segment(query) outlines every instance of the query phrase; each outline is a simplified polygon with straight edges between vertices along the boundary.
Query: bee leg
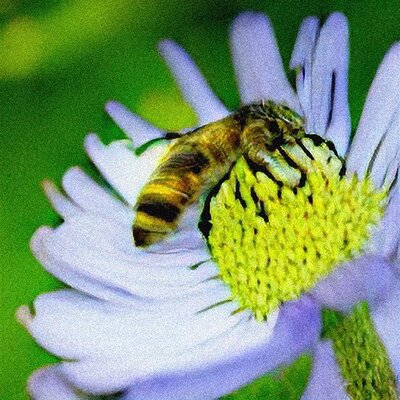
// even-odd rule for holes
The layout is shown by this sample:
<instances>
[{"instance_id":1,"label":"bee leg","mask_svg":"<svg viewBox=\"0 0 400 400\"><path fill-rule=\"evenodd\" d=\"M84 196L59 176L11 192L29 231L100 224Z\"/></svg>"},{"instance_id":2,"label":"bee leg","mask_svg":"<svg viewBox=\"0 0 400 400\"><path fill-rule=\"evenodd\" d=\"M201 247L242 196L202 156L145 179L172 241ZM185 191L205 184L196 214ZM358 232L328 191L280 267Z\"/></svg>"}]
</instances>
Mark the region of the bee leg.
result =
<instances>
[{"instance_id":1,"label":"bee leg","mask_svg":"<svg viewBox=\"0 0 400 400\"><path fill-rule=\"evenodd\" d=\"M185 133L173 132L166 132L164 138L168 140L176 139L181 137L186 134Z\"/></svg>"},{"instance_id":2,"label":"bee leg","mask_svg":"<svg viewBox=\"0 0 400 400\"><path fill-rule=\"evenodd\" d=\"M301 186L304 182L306 177L304 172L293 162L288 162L288 159L284 157L279 148L272 151L265 146L260 146L258 143L257 147L252 147L246 152L245 157L250 166L253 170L263 172L281 186L283 185L293 187Z\"/></svg>"}]
</instances>

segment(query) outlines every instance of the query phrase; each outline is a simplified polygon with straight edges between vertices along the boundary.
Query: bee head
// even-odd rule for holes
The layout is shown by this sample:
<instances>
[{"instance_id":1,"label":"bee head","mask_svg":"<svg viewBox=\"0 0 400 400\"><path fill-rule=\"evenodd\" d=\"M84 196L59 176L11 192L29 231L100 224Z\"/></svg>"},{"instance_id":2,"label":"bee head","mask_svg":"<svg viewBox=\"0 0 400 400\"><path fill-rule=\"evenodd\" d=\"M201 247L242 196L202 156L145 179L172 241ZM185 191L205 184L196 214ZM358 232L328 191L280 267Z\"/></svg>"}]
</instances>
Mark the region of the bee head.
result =
<instances>
[{"instance_id":1,"label":"bee head","mask_svg":"<svg viewBox=\"0 0 400 400\"><path fill-rule=\"evenodd\" d=\"M270 145L281 144L290 142L294 142L298 138L304 136L305 132L304 127L304 120L294 111L285 105L276 103L269 100L264 100L243 107L237 111L237 115L242 126L243 130L249 130L258 131L260 135L253 135L253 137L260 136Z\"/></svg>"}]
</instances>

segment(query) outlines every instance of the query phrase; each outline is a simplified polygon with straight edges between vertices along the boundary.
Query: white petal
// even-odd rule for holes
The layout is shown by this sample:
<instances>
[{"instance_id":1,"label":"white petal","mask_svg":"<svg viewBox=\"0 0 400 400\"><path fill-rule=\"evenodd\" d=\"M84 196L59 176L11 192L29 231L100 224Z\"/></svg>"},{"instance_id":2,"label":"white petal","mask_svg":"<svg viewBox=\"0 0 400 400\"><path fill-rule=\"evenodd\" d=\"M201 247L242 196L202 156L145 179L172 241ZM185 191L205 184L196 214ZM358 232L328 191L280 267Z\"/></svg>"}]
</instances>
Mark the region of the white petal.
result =
<instances>
[{"instance_id":1,"label":"white petal","mask_svg":"<svg viewBox=\"0 0 400 400\"><path fill-rule=\"evenodd\" d=\"M191 399L196 400L213 399L233 391L260 376L282 365L292 361L311 346L315 344L320 327L319 312L317 307L306 298L299 301L286 304L281 310L272 336L267 340L259 333L263 331L262 324L257 323L253 326L249 325L250 330L233 339L240 343L248 336L254 338L248 348L242 352L237 349L235 342L231 340L232 335L221 339L227 341L231 352L232 358L225 361L221 359L214 364L205 364L200 368L191 367L180 373L156 376L142 382L135 383L125 396L124 400L138 399L145 400L165 400L169 399L182 400Z\"/></svg>"},{"instance_id":2,"label":"white petal","mask_svg":"<svg viewBox=\"0 0 400 400\"><path fill-rule=\"evenodd\" d=\"M117 302L123 302L128 301L131 295L127 292L116 287L114 287L81 272L77 269L73 269L56 259L51 259L47 254L45 247L46 238L53 233L52 229L46 227L42 227L37 230L31 240L30 244L33 254L46 270L57 278L70 286L75 288L96 298Z\"/></svg>"},{"instance_id":3,"label":"white petal","mask_svg":"<svg viewBox=\"0 0 400 400\"><path fill-rule=\"evenodd\" d=\"M247 324L247 315L230 315L239 305L232 303L221 304L210 309L202 311L196 308L189 310L186 305L172 309L162 307L158 310L148 311L131 307L116 307L101 301L97 301L70 291L64 291L40 296L35 303L36 314L29 328L31 333L43 347L63 357L83 360L79 363L67 363L62 369L74 377L72 381L91 379L98 381L102 368L105 375L110 373L114 367L121 372L114 378L120 381L126 373L132 378L166 370L186 368L190 365L197 368L210 359L225 357L232 357L228 332L234 332L237 352L257 340L264 340L271 332L271 324L255 325L250 329ZM215 301L215 295L209 290L208 302ZM99 368L86 371L87 366L96 364ZM201 302L191 301L189 305L199 307ZM73 376L80 368L79 377ZM89 379L90 373L95 376ZM202 302L208 299L204 296ZM110 385L111 381L103 384Z\"/></svg>"},{"instance_id":4,"label":"white petal","mask_svg":"<svg viewBox=\"0 0 400 400\"><path fill-rule=\"evenodd\" d=\"M308 126L314 126L313 114L311 112L312 71L312 66L316 43L319 31L319 20L315 17L308 17L302 22L296 41L291 59L290 66L293 69L298 69L296 80L296 88L300 103Z\"/></svg>"},{"instance_id":5,"label":"white petal","mask_svg":"<svg viewBox=\"0 0 400 400\"><path fill-rule=\"evenodd\" d=\"M179 86L186 101L192 106L198 117L199 125L203 125L223 118L229 114L229 112L222 103L215 95L209 86L198 68L188 55L182 48L172 41L165 40L160 43L159 48L160 52L174 76Z\"/></svg>"},{"instance_id":6,"label":"white petal","mask_svg":"<svg viewBox=\"0 0 400 400\"><path fill-rule=\"evenodd\" d=\"M343 14L335 13L330 15L321 30L317 42L314 57L312 69L311 109L313 125L307 126L308 130L313 131L328 138L334 142L337 150L340 155L344 155L347 149L350 136L350 116L348 102L348 64L349 52L347 19Z\"/></svg>"},{"instance_id":7,"label":"white petal","mask_svg":"<svg viewBox=\"0 0 400 400\"><path fill-rule=\"evenodd\" d=\"M90 134L86 137L85 144L85 148L89 156L104 177L116 191L118 191L125 200L130 204L134 204L140 191L154 170L160 158L165 151L165 144L156 145L151 147L139 157L135 156L132 150L127 147L128 143L123 141L116 141L107 146L101 143L95 134Z\"/></svg>"},{"instance_id":8,"label":"white petal","mask_svg":"<svg viewBox=\"0 0 400 400\"><path fill-rule=\"evenodd\" d=\"M204 248L205 244L204 239L200 232L197 228L197 222L192 221L194 226L188 227L178 228L178 230L169 235L161 241L149 247L146 251L149 254L180 253L185 252L189 252L197 249Z\"/></svg>"},{"instance_id":9,"label":"white petal","mask_svg":"<svg viewBox=\"0 0 400 400\"><path fill-rule=\"evenodd\" d=\"M62 181L64 190L73 201L83 210L91 211L104 217L108 217L121 222L130 222L133 218L133 211L125 204L119 201L103 188L101 187L85 174L83 171L76 167L75 167L68 170L63 177Z\"/></svg>"},{"instance_id":10,"label":"white petal","mask_svg":"<svg viewBox=\"0 0 400 400\"><path fill-rule=\"evenodd\" d=\"M391 264L389 264L385 258L377 256L363 256L349 262L345 263L340 266L326 278L319 282L311 292L312 296L322 305L326 307L343 311L349 311L354 305L360 301L368 301L371 305L379 302L392 287L395 281L395 272Z\"/></svg>"},{"instance_id":11,"label":"white petal","mask_svg":"<svg viewBox=\"0 0 400 400\"><path fill-rule=\"evenodd\" d=\"M69 275L63 276L63 272L72 272L85 277L91 281L98 282L109 288L128 294L153 298L175 297L197 290L197 284L214 276L218 273L216 267L213 263L205 263L210 257L206 248L160 254L153 254L135 248L131 241L130 234L131 230L129 226L111 224L106 219L85 215L65 223L53 231L46 229L39 230L32 242L32 249L36 257L43 263L44 267L57 275L62 280L68 279ZM204 263L192 271L191 267L200 263Z\"/></svg>"},{"instance_id":12,"label":"white petal","mask_svg":"<svg viewBox=\"0 0 400 400\"><path fill-rule=\"evenodd\" d=\"M168 235L161 241L153 245L147 249L147 252L152 253L157 253L161 254L171 252L176 252L189 251L195 249L201 248L205 246L205 240L202 234L198 228L198 224L201 212L201 210L198 203L195 204L187 208L183 214L181 221L179 223L178 229L169 235Z\"/></svg>"},{"instance_id":13,"label":"white petal","mask_svg":"<svg viewBox=\"0 0 400 400\"><path fill-rule=\"evenodd\" d=\"M167 301L149 305L139 301L121 306L90 298L71 290L64 290L39 296L34 303L36 314L28 328L39 344L51 352L68 359L112 359L126 357L130 362L141 363L134 369L151 368L175 355L185 351L193 346L217 335L222 331L237 324L239 316L230 317L230 313L238 305L231 303L217 306L211 310L203 311L209 307L224 300L224 288L204 284L204 289L196 296L178 301Z\"/></svg>"},{"instance_id":14,"label":"white petal","mask_svg":"<svg viewBox=\"0 0 400 400\"><path fill-rule=\"evenodd\" d=\"M198 382L192 388L195 394L203 390L212 391L223 394L244 384L267 371L289 362L315 343L320 328L319 311L313 302L306 298L283 306L275 326L276 315L269 318L268 323L261 324L249 318L248 312L231 315L237 305L229 302L193 315L188 308L154 310L150 313L140 308L112 306L108 303L89 298L73 291L64 290L40 296L35 303L36 314L29 328L31 333L42 346L60 356L81 361L64 363L61 367L63 373L79 388L94 393L107 393L124 389L134 383L139 383L135 390L142 393L149 384L148 378L170 377L167 382L176 379L183 382L179 388L169 384L164 387L165 392L185 390L188 382L184 379L194 376ZM220 372L220 386L212 386L213 371ZM172 398L160 391L161 398ZM150 399L157 394L149 390ZM174 375L184 373L183 377ZM222 379L231 376L230 380Z\"/></svg>"},{"instance_id":15,"label":"white petal","mask_svg":"<svg viewBox=\"0 0 400 400\"><path fill-rule=\"evenodd\" d=\"M393 371L398 380L400 373L400 337L399 333L400 319L400 282L397 280L395 288L387 294L385 300L376 305L371 308L371 316L374 322L377 332L386 348L390 360L391 360Z\"/></svg>"},{"instance_id":16,"label":"white petal","mask_svg":"<svg viewBox=\"0 0 400 400\"><path fill-rule=\"evenodd\" d=\"M318 312L315 306L306 301L284 307L283 315L278 320L274 334L270 337L274 322L263 324L241 318L239 323L229 324L225 332L217 336L209 336L208 340L196 343L191 340L192 335L198 336L210 324L215 332L215 321L207 321L208 318L214 319L212 315L207 315L207 319L202 320L207 326L197 327L199 331L187 330L184 336L184 342L192 342L193 348L179 352L165 360L157 349L161 346L157 343L150 359L131 359L125 356L120 359L90 359L79 362L64 364L63 372L79 387L90 392L108 392L122 389L129 385L136 383L132 398L186 399L185 395L189 382L198 381L192 386L191 393L198 395L190 398L212 398L243 385L261 374L285 363L290 362L302 352L315 343L320 326ZM217 378L214 372L219 372L229 380L219 379L217 387L210 378ZM153 383L166 377L166 383L154 388ZM220 313L219 306L209 311ZM225 320L218 323L227 322L231 317L225 314ZM177 330L178 339L181 330ZM151 367L152 362L158 364ZM232 372L232 379L228 378ZM222 310L222 316L226 313ZM200 392L203 397L199 397Z\"/></svg>"},{"instance_id":17,"label":"white petal","mask_svg":"<svg viewBox=\"0 0 400 400\"><path fill-rule=\"evenodd\" d=\"M157 360L157 366L152 366L145 360L137 360L133 363L128 359L119 360L111 359L107 365L107 369L111 365L111 371L104 370L103 380L94 372L99 369L96 365L103 365L103 360L94 360L88 362L70 363L64 365L64 370L69 378L82 388L91 391L117 390L129 385L136 381L145 379L149 376L157 376L174 373L178 373L207 368L208 365L218 362L223 362L233 357L231 348L235 348L235 354L238 355L267 340L273 330L268 325L257 331L247 327L248 322L242 320L242 323L235 326L218 335L205 340L197 344L193 344L193 348L181 351L177 350L177 355L169 355L167 359L154 353L147 356ZM186 340L190 341L190 334L186 335ZM105 387L102 381L107 382Z\"/></svg>"},{"instance_id":18,"label":"white petal","mask_svg":"<svg viewBox=\"0 0 400 400\"><path fill-rule=\"evenodd\" d=\"M347 162L347 169L349 173L356 172L361 178L365 175L373 157L383 138L390 128L395 116L399 112L400 72L400 43L394 44L385 56L371 85L357 131L353 140Z\"/></svg>"},{"instance_id":19,"label":"white petal","mask_svg":"<svg viewBox=\"0 0 400 400\"><path fill-rule=\"evenodd\" d=\"M137 282L133 284L135 292L133 293L129 283L119 282L119 277L112 279L110 283L106 278L114 272L111 266L108 275L101 271L96 271L96 265L91 271L85 264L84 266L67 264L56 257L49 256L46 246L46 242L49 236L53 235L53 231L48 228L41 228L35 234L31 242L32 251L44 268L59 279L69 285L96 298L118 303L129 303L138 298L136 290L141 294L146 296L147 301L154 300L158 298L163 299L167 297L183 299L190 293L198 293L200 289L196 283L206 279L207 276L216 276L215 264L208 262L200 265L193 274L188 274L188 267L179 271L164 269L164 275L167 274L171 279L170 285L166 283L156 288L152 282ZM183 291L182 284L185 277L189 277L195 281L190 284L186 281L188 285ZM147 266L147 273L155 274L162 269L160 266L154 271ZM132 269L138 270L141 265L137 265ZM130 269L127 269L126 276L130 276ZM210 281L209 285L212 286L213 282ZM175 276L178 280L173 281ZM176 253L172 256L176 258Z\"/></svg>"},{"instance_id":20,"label":"white petal","mask_svg":"<svg viewBox=\"0 0 400 400\"><path fill-rule=\"evenodd\" d=\"M59 372L59 365L54 365L56 366L47 367L37 370L30 378L28 384L28 389L32 400L82 400L86 399L86 396L78 394L69 383L65 381L65 380Z\"/></svg>"},{"instance_id":21,"label":"white petal","mask_svg":"<svg viewBox=\"0 0 400 400\"><path fill-rule=\"evenodd\" d=\"M321 400L321 393L323 396L324 400L346 400L350 399L345 388L345 383L342 378L339 366L336 361L331 341L322 341L315 347L313 366L309 382L307 387L302 397L302 400Z\"/></svg>"},{"instance_id":22,"label":"white petal","mask_svg":"<svg viewBox=\"0 0 400 400\"><path fill-rule=\"evenodd\" d=\"M159 138L164 137L164 132L156 128L140 117L130 111L123 105L115 101L109 101L105 107L106 111L114 121L132 141L135 147L137 148L149 141Z\"/></svg>"},{"instance_id":23,"label":"white petal","mask_svg":"<svg viewBox=\"0 0 400 400\"><path fill-rule=\"evenodd\" d=\"M232 26L231 33L231 46L234 65L242 101L245 104L262 100L272 100L279 103L284 103L296 111L301 112L300 104L295 93L288 81L283 66L272 27L267 17L260 13L246 12L237 17Z\"/></svg>"},{"instance_id":24,"label":"white petal","mask_svg":"<svg viewBox=\"0 0 400 400\"><path fill-rule=\"evenodd\" d=\"M74 203L67 197L61 193L53 182L45 180L42 184L43 189L52 206L55 210L64 220L72 216L79 214L83 210Z\"/></svg>"}]
</instances>

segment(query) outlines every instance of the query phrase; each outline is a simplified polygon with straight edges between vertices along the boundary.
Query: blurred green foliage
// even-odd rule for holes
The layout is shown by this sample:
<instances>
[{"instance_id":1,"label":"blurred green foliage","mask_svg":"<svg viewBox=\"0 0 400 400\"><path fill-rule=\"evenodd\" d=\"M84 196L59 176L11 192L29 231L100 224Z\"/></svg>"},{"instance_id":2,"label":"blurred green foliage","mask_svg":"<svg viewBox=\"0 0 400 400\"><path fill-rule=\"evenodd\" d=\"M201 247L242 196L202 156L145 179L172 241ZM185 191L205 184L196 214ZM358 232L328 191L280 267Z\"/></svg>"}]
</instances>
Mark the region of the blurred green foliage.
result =
<instances>
[{"instance_id":1,"label":"blurred green foliage","mask_svg":"<svg viewBox=\"0 0 400 400\"><path fill-rule=\"evenodd\" d=\"M239 99L235 86L227 39L228 28L235 15L244 10L263 10L269 15L275 27L283 58L287 66L300 22L307 15L327 16L331 11L342 10L349 18L351 33L350 100L354 128L359 119L366 94L377 67L384 54L400 33L400 8L395 0L314 1L242 0L231 1L191 0L150 1L130 0L51 0L36 2L25 0L1 0L0 5L0 122L1 147L0 168L0 213L1 284L0 295L0 399L26 400L25 385L28 376L35 369L56 359L38 347L15 321L15 309L22 304L30 304L37 294L60 287L60 283L46 273L30 254L28 243L35 229L44 224L55 226L59 221L40 192L39 184L42 179L49 178L59 182L63 173L68 167L78 164L90 170L89 163L82 149L83 138L88 131L97 130L106 143L123 135L104 114L102 107L109 98L115 98L162 128L172 130L195 124L194 116L180 97L177 89L156 51L157 41L169 36L183 45L194 57L217 93L230 108L238 107ZM310 357L303 357L288 370L280 371L257 381L226 399L297 399L305 385L310 364Z\"/></svg>"}]
</instances>

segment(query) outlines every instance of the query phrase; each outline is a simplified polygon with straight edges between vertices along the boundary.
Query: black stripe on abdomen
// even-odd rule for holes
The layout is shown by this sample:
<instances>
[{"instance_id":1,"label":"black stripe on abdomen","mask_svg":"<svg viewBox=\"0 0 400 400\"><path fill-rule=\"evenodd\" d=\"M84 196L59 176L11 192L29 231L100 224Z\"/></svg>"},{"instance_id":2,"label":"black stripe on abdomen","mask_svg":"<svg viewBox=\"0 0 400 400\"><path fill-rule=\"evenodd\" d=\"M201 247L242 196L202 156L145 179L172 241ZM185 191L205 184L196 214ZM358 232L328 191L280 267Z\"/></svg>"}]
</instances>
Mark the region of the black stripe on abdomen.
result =
<instances>
[{"instance_id":1,"label":"black stripe on abdomen","mask_svg":"<svg viewBox=\"0 0 400 400\"><path fill-rule=\"evenodd\" d=\"M181 211L178 207L172 204L166 202L160 201L154 201L150 203L140 203L137 208L137 212L142 212L146 214L163 220L166 222L174 222L178 217Z\"/></svg>"}]
</instances>

